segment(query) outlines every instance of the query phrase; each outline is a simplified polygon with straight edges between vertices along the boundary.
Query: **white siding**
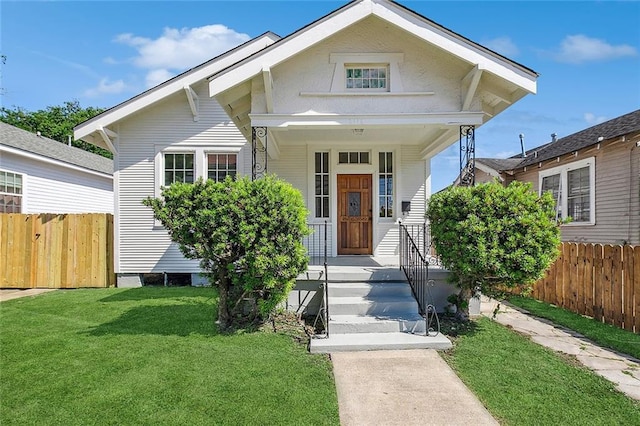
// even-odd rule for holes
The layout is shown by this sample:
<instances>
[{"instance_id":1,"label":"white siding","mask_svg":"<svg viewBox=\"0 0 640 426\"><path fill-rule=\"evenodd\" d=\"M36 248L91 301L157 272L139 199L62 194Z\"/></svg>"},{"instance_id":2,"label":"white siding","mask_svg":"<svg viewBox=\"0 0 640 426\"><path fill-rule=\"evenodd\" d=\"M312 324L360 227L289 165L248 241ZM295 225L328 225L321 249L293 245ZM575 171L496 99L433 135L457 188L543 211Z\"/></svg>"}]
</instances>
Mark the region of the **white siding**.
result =
<instances>
[{"instance_id":1,"label":"white siding","mask_svg":"<svg viewBox=\"0 0 640 426\"><path fill-rule=\"evenodd\" d=\"M162 182L155 182L155 158L157 151L170 146L183 146L187 149L220 146L230 143L246 143L244 138L217 102L208 96L207 84L202 83L192 87L199 95L199 122L194 122L185 94L179 93L133 116L119 124L117 131L119 135L119 155L116 166L119 178L119 213L117 221L119 260L116 266L117 273L174 272L199 272L198 261L186 261L175 244L171 243L166 231L156 223L151 210L142 204L142 200L153 195ZM240 152L240 162L246 165L248 156L250 165L250 150L246 146ZM245 168L244 173L250 173L250 169Z\"/></svg>"},{"instance_id":2,"label":"white siding","mask_svg":"<svg viewBox=\"0 0 640 426\"><path fill-rule=\"evenodd\" d=\"M114 209L113 188L113 179L110 177L87 173L50 162L45 162L5 152L1 152L0 157L0 169L22 174L24 179L23 184L23 208L22 213L28 214L37 213L113 213Z\"/></svg>"},{"instance_id":3,"label":"white siding","mask_svg":"<svg viewBox=\"0 0 640 426\"><path fill-rule=\"evenodd\" d=\"M407 113L442 112L459 111L461 102L460 82L469 70L469 65L438 48L409 35L404 31L375 17L370 17L341 31L283 63L272 68L274 101L274 112L279 113L314 111L320 113L351 113L355 112L378 113L400 112ZM336 64L330 63L330 55L336 53L403 53L403 61L399 65L399 75L390 75L391 79L401 77L403 92L415 93L434 92L434 95L389 96L370 98L365 96L345 97L299 96L301 92L330 92ZM264 108L263 98L256 96L253 102L254 113Z\"/></svg>"}]
</instances>

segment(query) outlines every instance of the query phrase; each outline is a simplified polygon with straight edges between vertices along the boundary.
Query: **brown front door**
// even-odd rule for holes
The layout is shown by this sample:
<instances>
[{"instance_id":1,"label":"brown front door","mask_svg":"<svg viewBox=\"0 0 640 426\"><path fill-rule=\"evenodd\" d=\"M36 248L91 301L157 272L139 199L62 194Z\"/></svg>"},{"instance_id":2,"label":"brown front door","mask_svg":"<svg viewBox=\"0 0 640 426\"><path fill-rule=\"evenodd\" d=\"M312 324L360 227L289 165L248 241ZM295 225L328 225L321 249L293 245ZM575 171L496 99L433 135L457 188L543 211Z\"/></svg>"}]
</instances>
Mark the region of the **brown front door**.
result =
<instances>
[{"instance_id":1,"label":"brown front door","mask_svg":"<svg viewBox=\"0 0 640 426\"><path fill-rule=\"evenodd\" d=\"M372 175L337 175L338 201L338 255L361 254L366 255L372 253Z\"/></svg>"}]
</instances>

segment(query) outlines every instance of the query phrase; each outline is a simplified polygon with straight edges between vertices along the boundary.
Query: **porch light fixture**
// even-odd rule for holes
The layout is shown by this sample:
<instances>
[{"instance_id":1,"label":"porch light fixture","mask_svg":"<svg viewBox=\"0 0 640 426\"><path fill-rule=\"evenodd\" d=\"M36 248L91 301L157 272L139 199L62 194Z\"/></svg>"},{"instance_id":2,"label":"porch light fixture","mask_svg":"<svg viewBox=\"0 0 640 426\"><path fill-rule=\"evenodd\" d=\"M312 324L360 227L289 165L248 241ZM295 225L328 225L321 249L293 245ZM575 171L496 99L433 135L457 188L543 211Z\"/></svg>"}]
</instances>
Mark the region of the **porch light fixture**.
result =
<instances>
[{"instance_id":1,"label":"porch light fixture","mask_svg":"<svg viewBox=\"0 0 640 426\"><path fill-rule=\"evenodd\" d=\"M362 136L364 131L365 130L360 128L358 129L354 129L352 130L354 134L354 135L358 136Z\"/></svg>"}]
</instances>

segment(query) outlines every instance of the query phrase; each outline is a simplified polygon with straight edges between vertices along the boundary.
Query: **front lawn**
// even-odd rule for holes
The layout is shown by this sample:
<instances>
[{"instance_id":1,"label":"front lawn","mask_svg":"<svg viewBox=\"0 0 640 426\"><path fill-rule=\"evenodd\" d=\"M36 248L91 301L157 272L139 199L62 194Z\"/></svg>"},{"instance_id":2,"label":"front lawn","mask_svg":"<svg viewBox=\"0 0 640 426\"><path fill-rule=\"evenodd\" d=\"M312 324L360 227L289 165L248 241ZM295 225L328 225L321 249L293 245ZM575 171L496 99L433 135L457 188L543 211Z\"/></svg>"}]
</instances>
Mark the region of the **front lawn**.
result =
<instances>
[{"instance_id":1,"label":"front lawn","mask_svg":"<svg viewBox=\"0 0 640 426\"><path fill-rule=\"evenodd\" d=\"M339 424L337 400L330 361L324 356L309 354L288 335L261 332L221 335L212 326L217 298L214 290L209 288L140 288L136 289L102 289L57 291L36 297L3 302L0 308L1 331L0 336L0 424L122 425L143 424L207 425L212 424L244 425L253 424Z\"/></svg>"},{"instance_id":2,"label":"front lawn","mask_svg":"<svg viewBox=\"0 0 640 426\"><path fill-rule=\"evenodd\" d=\"M640 425L640 404L614 389L613 384L581 366L571 357L559 355L537 344L490 319L481 318L458 337L452 350L444 354L444 358L454 369L465 383L479 398L488 409L503 425Z\"/></svg>"},{"instance_id":3,"label":"front lawn","mask_svg":"<svg viewBox=\"0 0 640 426\"><path fill-rule=\"evenodd\" d=\"M511 296L508 301L516 306L528 311L533 315L550 320L556 324L564 326L581 334L600 345L632 356L640 360L640 334L636 334L630 331L624 330L609 324L605 324L592 318L586 317L532 298L517 296Z\"/></svg>"}]
</instances>

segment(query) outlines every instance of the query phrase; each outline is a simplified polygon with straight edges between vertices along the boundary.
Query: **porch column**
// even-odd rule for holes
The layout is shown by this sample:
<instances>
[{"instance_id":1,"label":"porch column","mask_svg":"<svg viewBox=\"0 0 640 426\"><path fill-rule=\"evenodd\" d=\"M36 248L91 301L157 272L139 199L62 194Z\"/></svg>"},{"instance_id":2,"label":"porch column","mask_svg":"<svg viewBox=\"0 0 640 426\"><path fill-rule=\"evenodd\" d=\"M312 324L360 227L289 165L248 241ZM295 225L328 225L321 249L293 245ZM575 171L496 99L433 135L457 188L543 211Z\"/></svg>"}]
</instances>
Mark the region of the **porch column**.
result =
<instances>
[{"instance_id":1,"label":"porch column","mask_svg":"<svg viewBox=\"0 0 640 426\"><path fill-rule=\"evenodd\" d=\"M260 127L254 126L252 129L252 181L263 177L267 172L267 163L268 159L267 146L267 127Z\"/></svg>"},{"instance_id":2,"label":"porch column","mask_svg":"<svg viewBox=\"0 0 640 426\"><path fill-rule=\"evenodd\" d=\"M475 185L475 125L460 125L460 163L459 186L471 186Z\"/></svg>"}]
</instances>

